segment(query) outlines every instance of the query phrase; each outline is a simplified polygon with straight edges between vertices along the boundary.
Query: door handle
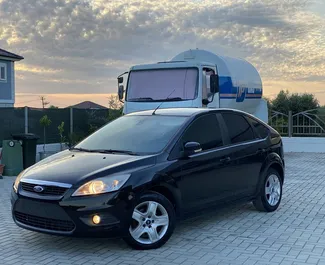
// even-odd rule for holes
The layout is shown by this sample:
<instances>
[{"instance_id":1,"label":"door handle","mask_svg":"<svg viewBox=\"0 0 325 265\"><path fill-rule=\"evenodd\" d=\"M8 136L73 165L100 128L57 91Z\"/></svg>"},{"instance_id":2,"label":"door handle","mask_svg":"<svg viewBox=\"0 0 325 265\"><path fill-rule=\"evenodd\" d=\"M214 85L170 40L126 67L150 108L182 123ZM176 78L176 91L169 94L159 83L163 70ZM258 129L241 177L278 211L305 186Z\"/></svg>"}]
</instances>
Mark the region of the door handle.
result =
<instances>
[{"instance_id":1,"label":"door handle","mask_svg":"<svg viewBox=\"0 0 325 265\"><path fill-rule=\"evenodd\" d=\"M231 160L230 157L226 157L219 160L221 161L219 162L223 163L227 163Z\"/></svg>"}]
</instances>

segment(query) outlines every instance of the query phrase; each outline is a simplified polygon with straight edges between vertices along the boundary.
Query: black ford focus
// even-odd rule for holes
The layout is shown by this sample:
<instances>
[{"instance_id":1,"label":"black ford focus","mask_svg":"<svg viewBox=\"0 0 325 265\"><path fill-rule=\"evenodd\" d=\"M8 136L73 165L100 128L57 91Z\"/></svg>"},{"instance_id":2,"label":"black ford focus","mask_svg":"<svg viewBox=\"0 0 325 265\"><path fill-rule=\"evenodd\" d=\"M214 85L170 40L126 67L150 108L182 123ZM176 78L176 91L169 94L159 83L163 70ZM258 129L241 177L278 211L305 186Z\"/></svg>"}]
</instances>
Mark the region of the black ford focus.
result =
<instances>
[{"instance_id":1,"label":"black ford focus","mask_svg":"<svg viewBox=\"0 0 325 265\"><path fill-rule=\"evenodd\" d=\"M162 109L155 111L146 111L125 115L109 123L72 148L59 153L37 163L20 174L14 183L11 198L13 219L19 227L35 231L59 235L83 236L121 236L132 247L138 249L147 249L159 247L166 243L172 234L177 220L182 218L203 208L213 209L222 203L237 201L252 201L258 210L268 212L275 211L281 202L284 173L283 145L280 135L267 124L244 112L226 109Z\"/></svg>"}]
</instances>

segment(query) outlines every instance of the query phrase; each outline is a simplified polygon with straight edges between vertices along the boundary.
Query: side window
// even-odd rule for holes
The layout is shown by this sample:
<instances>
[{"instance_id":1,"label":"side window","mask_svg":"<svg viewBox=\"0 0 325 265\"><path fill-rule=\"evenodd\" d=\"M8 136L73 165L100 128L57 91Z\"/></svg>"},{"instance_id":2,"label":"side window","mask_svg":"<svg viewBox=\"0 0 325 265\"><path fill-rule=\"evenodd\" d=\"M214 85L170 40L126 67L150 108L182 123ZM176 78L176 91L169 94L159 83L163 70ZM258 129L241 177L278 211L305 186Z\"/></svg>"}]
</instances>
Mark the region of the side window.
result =
<instances>
[{"instance_id":1,"label":"side window","mask_svg":"<svg viewBox=\"0 0 325 265\"><path fill-rule=\"evenodd\" d=\"M6 71L6 64L0 63L0 81L5 81L7 80Z\"/></svg>"},{"instance_id":2,"label":"side window","mask_svg":"<svg viewBox=\"0 0 325 265\"><path fill-rule=\"evenodd\" d=\"M269 129L265 126L259 122L249 117L247 117L247 118L253 126L258 134L258 138L260 139L264 139L265 138L269 135Z\"/></svg>"},{"instance_id":3,"label":"side window","mask_svg":"<svg viewBox=\"0 0 325 265\"><path fill-rule=\"evenodd\" d=\"M222 146L223 142L220 127L217 118L215 114L210 114L208 115L202 116L195 120L187 129L184 133L181 143L184 145L187 142L193 141L201 144L202 150L207 150Z\"/></svg>"},{"instance_id":4,"label":"side window","mask_svg":"<svg viewBox=\"0 0 325 265\"><path fill-rule=\"evenodd\" d=\"M232 144L235 144L243 142L250 141L255 139L254 133L252 128L245 118L242 116L238 114L228 113L223 113L222 115L226 124L228 131L229 137L231 141Z\"/></svg>"}]
</instances>

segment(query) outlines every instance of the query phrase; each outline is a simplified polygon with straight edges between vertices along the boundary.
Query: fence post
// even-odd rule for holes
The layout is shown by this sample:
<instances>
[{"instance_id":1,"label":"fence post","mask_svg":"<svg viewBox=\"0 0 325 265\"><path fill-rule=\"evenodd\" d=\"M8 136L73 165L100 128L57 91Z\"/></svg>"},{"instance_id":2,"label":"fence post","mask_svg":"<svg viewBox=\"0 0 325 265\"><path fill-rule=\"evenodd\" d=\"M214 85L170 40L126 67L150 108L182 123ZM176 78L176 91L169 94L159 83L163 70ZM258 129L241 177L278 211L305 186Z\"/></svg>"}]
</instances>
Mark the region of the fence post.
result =
<instances>
[{"instance_id":1,"label":"fence post","mask_svg":"<svg viewBox=\"0 0 325 265\"><path fill-rule=\"evenodd\" d=\"M28 108L26 105L24 109L25 110L24 114L25 112L25 128L24 126L25 134L29 133L28 132Z\"/></svg>"},{"instance_id":2,"label":"fence post","mask_svg":"<svg viewBox=\"0 0 325 265\"><path fill-rule=\"evenodd\" d=\"M73 109L71 106L70 111L70 134L74 133L73 132Z\"/></svg>"},{"instance_id":3,"label":"fence post","mask_svg":"<svg viewBox=\"0 0 325 265\"><path fill-rule=\"evenodd\" d=\"M292 137L293 129L293 121L292 112L290 109L288 117L288 136L291 137Z\"/></svg>"}]
</instances>

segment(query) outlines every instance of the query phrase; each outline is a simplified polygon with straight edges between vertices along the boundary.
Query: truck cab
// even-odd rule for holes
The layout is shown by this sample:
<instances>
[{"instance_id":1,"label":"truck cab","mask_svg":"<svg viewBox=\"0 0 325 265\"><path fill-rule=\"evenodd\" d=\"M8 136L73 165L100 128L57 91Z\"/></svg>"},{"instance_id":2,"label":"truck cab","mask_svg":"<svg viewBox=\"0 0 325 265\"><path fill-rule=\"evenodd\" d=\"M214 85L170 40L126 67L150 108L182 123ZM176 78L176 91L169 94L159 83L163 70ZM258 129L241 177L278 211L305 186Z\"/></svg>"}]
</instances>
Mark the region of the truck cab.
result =
<instances>
[{"instance_id":1,"label":"truck cab","mask_svg":"<svg viewBox=\"0 0 325 265\"><path fill-rule=\"evenodd\" d=\"M118 91L119 99L124 103L123 114L146 110L153 110L158 107L163 108L191 107L196 108L230 108L239 109L255 115L263 120L267 119L267 105L265 101L261 109L262 95L262 85L261 80L257 71L251 64L241 59L233 58L217 55L207 51L195 49L182 52L169 61L152 64L135 65L131 67L129 71L118 76ZM124 81L123 75L129 75Z\"/></svg>"}]
</instances>

